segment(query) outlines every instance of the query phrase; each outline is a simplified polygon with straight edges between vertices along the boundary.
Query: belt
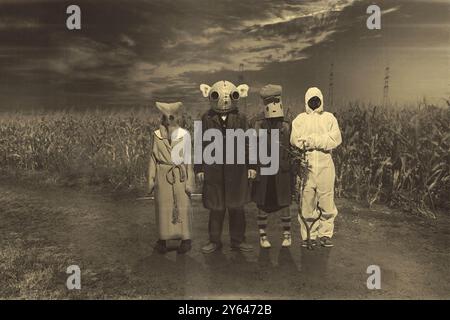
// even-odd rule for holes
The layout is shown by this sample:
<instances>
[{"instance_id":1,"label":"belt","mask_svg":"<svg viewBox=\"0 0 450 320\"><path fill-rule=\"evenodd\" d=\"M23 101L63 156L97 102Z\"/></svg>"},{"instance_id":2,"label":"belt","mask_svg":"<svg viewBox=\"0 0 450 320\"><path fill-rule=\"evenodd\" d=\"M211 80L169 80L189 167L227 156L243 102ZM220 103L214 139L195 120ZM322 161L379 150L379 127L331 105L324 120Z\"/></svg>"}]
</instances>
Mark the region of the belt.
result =
<instances>
[{"instance_id":1,"label":"belt","mask_svg":"<svg viewBox=\"0 0 450 320\"><path fill-rule=\"evenodd\" d=\"M166 179L168 183L172 186L173 198L174 201L173 206L174 204L172 215L172 224L175 224L183 222L182 221L179 216L179 212L177 202L177 198L176 198L174 185L176 181L175 169L176 170L178 170L180 174L180 178L179 181L181 182L185 182L186 180L187 175L186 168L184 164L177 165L173 163L158 161L158 164L161 165L166 166L170 166L170 168L167 173L166 175Z\"/></svg>"},{"instance_id":2,"label":"belt","mask_svg":"<svg viewBox=\"0 0 450 320\"><path fill-rule=\"evenodd\" d=\"M179 181L181 182L185 182L186 180L187 174L186 169L184 164L177 165L173 163L158 161L158 164L171 167L167 173L166 175L166 179L169 184L173 185L176 181L175 170L178 170L180 174L180 178Z\"/></svg>"},{"instance_id":3,"label":"belt","mask_svg":"<svg viewBox=\"0 0 450 320\"><path fill-rule=\"evenodd\" d=\"M309 154L313 152L314 151L320 152L326 154L332 154L332 151L327 150L315 149L313 150L308 151L305 153Z\"/></svg>"}]
</instances>

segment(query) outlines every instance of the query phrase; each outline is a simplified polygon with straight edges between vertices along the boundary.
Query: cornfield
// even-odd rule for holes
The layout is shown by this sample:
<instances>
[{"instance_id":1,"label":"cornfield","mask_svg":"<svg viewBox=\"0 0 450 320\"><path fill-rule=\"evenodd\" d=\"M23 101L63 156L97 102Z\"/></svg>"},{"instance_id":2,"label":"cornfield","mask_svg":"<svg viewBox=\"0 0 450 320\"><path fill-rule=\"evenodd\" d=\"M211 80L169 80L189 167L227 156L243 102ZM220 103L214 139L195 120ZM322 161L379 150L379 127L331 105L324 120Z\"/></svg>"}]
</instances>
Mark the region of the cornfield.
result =
<instances>
[{"instance_id":1,"label":"cornfield","mask_svg":"<svg viewBox=\"0 0 450 320\"><path fill-rule=\"evenodd\" d=\"M353 197L365 201L369 206L378 201L382 201L394 207L399 207L411 212L433 217L437 208L449 208L450 180L450 109L442 109L432 106L422 106L415 109L406 108L401 110L373 108L365 109L353 105L347 111L339 113L338 118L342 130L343 144L335 151L336 177L336 191L338 196Z\"/></svg>"},{"instance_id":2,"label":"cornfield","mask_svg":"<svg viewBox=\"0 0 450 320\"><path fill-rule=\"evenodd\" d=\"M401 109L396 108L388 109L350 105L336 114L342 131L343 143L333 154L336 168L336 196L352 198L366 202L368 206L381 202L432 218L437 209L449 210L450 178L450 110L431 106L422 106ZM7 114L0 117L0 165L4 172L40 172L59 177L72 183L105 185L117 189L138 189L145 186L152 131L160 121L150 112L112 113L101 111L84 113L70 112L40 115ZM192 130L192 119L187 115L188 128Z\"/></svg>"}]
</instances>

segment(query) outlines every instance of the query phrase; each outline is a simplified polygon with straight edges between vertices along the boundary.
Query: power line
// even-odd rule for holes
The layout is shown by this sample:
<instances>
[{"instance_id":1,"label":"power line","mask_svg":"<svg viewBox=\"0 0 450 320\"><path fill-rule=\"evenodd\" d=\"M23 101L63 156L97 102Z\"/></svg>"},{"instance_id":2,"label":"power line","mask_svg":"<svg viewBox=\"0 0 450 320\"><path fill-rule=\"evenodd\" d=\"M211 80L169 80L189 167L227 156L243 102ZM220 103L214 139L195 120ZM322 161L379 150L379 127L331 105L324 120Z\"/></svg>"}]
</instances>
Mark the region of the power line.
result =
<instances>
[{"instance_id":1,"label":"power line","mask_svg":"<svg viewBox=\"0 0 450 320\"><path fill-rule=\"evenodd\" d=\"M328 99L328 105L331 107L329 108L333 108L334 102L334 63L331 63L330 68L329 76L329 80Z\"/></svg>"},{"instance_id":2,"label":"power line","mask_svg":"<svg viewBox=\"0 0 450 320\"><path fill-rule=\"evenodd\" d=\"M243 84L244 82L244 64L242 63L239 64L238 81L238 85ZM247 100L248 99L244 98L243 99L244 112L247 112Z\"/></svg>"},{"instance_id":3,"label":"power line","mask_svg":"<svg viewBox=\"0 0 450 320\"><path fill-rule=\"evenodd\" d=\"M240 62L239 67L238 80L238 84L240 84L244 83L244 65L245 64L241 63Z\"/></svg>"},{"instance_id":4,"label":"power line","mask_svg":"<svg viewBox=\"0 0 450 320\"><path fill-rule=\"evenodd\" d=\"M390 69L388 65L385 69L384 83L383 92L383 107L388 105L389 100L389 85L390 73Z\"/></svg>"}]
</instances>

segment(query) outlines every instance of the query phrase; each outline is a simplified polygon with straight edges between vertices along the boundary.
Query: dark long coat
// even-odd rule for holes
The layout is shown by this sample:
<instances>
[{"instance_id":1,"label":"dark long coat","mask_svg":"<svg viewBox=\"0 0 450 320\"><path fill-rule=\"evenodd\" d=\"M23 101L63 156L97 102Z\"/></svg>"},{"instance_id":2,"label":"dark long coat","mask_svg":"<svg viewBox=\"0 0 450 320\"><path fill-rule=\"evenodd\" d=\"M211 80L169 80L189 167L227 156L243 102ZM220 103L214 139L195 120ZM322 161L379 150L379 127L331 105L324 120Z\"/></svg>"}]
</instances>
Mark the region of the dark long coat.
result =
<instances>
[{"instance_id":1,"label":"dark long coat","mask_svg":"<svg viewBox=\"0 0 450 320\"><path fill-rule=\"evenodd\" d=\"M279 144L277 144L279 151L279 169L273 180L267 175L260 175L260 165L257 171L257 176L253 184L252 199L258 206L274 208L275 206L284 207L290 205L292 198L295 175L295 171L293 162L289 153L290 143L290 134L291 128L290 123L283 119L278 119L270 124L269 120L264 118L264 115L260 115L252 120L252 125L256 130L260 129L264 129L268 130L268 137L267 141L268 145L268 150L270 150L270 130L273 128L279 129ZM277 203L265 203L268 198ZM273 192L276 194L267 196L268 190ZM268 183L274 183L274 186L268 186Z\"/></svg>"},{"instance_id":2,"label":"dark long coat","mask_svg":"<svg viewBox=\"0 0 450 320\"><path fill-rule=\"evenodd\" d=\"M203 195L203 203L205 208L212 210L223 210L229 208L239 208L243 206L251 200L251 192L250 183L248 177L248 169L257 167L249 165L247 160L245 164L237 164L236 160L238 147L235 142L235 164L225 164L225 158L227 154L225 136L226 138L226 129L243 129L245 132L249 126L246 116L236 111L228 113L227 119L224 123L220 115L209 109L202 117L202 128L203 132L208 129L219 129L222 133L223 139L224 159L223 164L198 164L194 166L195 173L204 172ZM205 147L214 142L203 142L202 154ZM248 160L248 146L246 146L246 152Z\"/></svg>"}]
</instances>

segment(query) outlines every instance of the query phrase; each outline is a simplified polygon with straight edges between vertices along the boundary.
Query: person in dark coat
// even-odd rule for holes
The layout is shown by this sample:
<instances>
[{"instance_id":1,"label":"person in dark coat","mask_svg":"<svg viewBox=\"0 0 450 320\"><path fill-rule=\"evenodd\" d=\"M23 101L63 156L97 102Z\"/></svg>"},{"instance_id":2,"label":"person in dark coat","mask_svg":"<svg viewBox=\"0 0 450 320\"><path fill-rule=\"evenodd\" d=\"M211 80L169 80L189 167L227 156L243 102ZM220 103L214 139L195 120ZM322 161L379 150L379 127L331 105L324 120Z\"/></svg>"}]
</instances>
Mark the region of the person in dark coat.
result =
<instances>
[{"instance_id":1,"label":"person in dark coat","mask_svg":"<svg viewBox=\"0 0 450 320\"><path fill-rule=\"evenodd\" d=\"M236 159L239 147L235 142L234 147L235 160L232 165L226 163L226 154L231 151L227 149L225 138L227 129L241 129L246 131L249 126L246 116L240 113L237 108L238 99L247 96L248 86L244 84L237 86L227 81L219 81L211 87L203 83L200 87L204 97L208 97L211 107L202 117L202 131L213 129L219 130L222 134L223 139L222 150L223 161L216 163L206 162L204 158L202 163L194 166L198 181L203 182L203 201L204 207L210 210L209 221L209 241L202 249L202 253L212 253L222 247L221 238L225 214L228 209L229 216L229 229L232 249L243 251L251 251L253 247L245 242L245 233L246 225L244 205L251 200L250 180L256 176L256 171L249 166L247 158L244 164L237 164ZM203 142L202 153L210 145L217 146L217 140L212 142ZM246 151L248 156L248 147Z\"/></svg>"},{"instance_id":2,"label":"person in dark coat","mask_svg":"<svg viewBox=\"0 0 450 320\"><path fill-rule=\"evenodd\" d=\"M271 132L275 129L279 130L279 143L277 143L279 158L279 169L277 173L273 175L261 175L260 169L258 169L256 178L253 184L252 199L256 204L259 210L257 219L258 223L260 238L260 245L263 249L272 247L267 236L266 229L269 214L280 212L283 229L283 238L282 247L289 247L291 244L291 217L289 208L292 197L292 183L291 179L293 179L291 158L289 152L291 127L289 122L284 119L284 114L281 97L282 91L282 87L278 85L274 85L268 84L261 89L260 93L264 106L264 112L258 116L252 121L252 126L259 132L260 129L267 130L267 147L270 153L271 137Z\"/></svg>"}]
</instances>

